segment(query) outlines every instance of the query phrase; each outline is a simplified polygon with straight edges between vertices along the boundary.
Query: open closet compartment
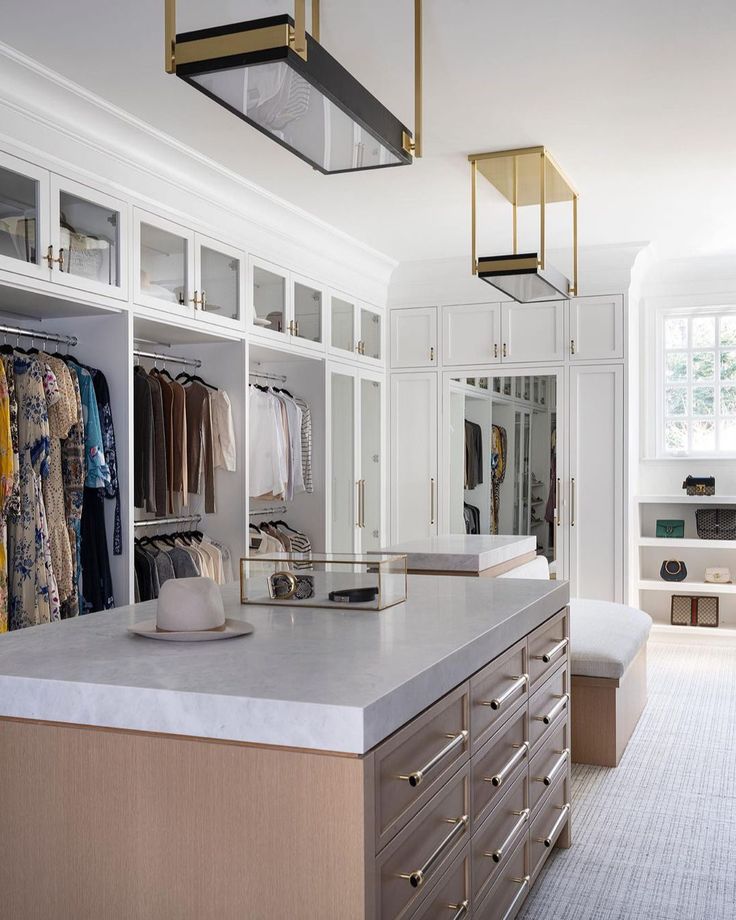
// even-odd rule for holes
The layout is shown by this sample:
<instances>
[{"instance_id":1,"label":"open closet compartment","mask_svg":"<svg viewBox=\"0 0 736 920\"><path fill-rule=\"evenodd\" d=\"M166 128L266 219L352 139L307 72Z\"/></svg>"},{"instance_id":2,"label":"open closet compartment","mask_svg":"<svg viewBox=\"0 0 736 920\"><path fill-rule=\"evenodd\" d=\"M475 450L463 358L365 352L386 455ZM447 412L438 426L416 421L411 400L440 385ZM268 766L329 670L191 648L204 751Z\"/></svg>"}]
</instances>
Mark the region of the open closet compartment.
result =
<instances>
[{"instance_id":1,"label":"open closet compartment","mask_svg":"<svg viewBox=\"0 0 736 920\"><path fill-rule=\"evenodd\" d=\"M192 329L137 316L132 321L132 343L130 355L132 422L131 453L142 451L148 437L145 420L148 411L144 385L155 378L153 394L162 389L161 403L180 385L184 391L178 396L180 413L186 410L186 467L183 459L182 430L174 396L171 408L164 413L164 425L169 411L173 416L171 427L163 432L154 412L153 429L154 446L159 457L166 456L164 481L160 463L154 466L153 475L132 456L131 464L133 521L131 540L135 562L135 540L144 548L169 552L178 539L194 549L195 571L186 562L175 569L176 578L206 573L223 583L237 579L237 563L246 546L244 514L245 502L245 345L242 339L210 330ZM202 540L218 547L213 568L206 556L196 552ZM138 577L138 595L142 601L157 590L149 582L143 588ZM169 430L173 439L173 448L168 448ZM130 577L133 585L136 571L132 565Z\"/></svg>"},{"instance_id":2,"label":"open closet compartment","mask_svg":"<svg viewBox=\"0 0 736 920\"><path fill-rule=\"evenodd\" d=\"M249 344L248 349L248 378L251 403L248 419L248 522L256 528L263 523L285 521L283 531L289 543L295 534L306 536L312 551L323 552L329 549L326 516L326 367L324 358L259 344ZM286 391L286 399L292 396L302 413L300 421L304 421L304 408L307 406L311 432L293 427L292 437L299 435L295 448L301 451L301 479L298 470L293 477L293 496L288 485L284 492L263 491L271 481L278 483L278 476L271 477L272 462L276 454L272 438L271 416L256 411L256 401L260 400L259 407L265 412L268 404L262 400L271 388ZM279 419L294 426L299 417L292 411L288 416L275 414L276 425ZM302 552L303 540L297 536L292 550ZM261 539L253 527L249 529L255 543ZM283 439L287 438L288 428L282 425ZM280 411L280 406L274 402L271 406Z\"/></svg>"}]
</instances>

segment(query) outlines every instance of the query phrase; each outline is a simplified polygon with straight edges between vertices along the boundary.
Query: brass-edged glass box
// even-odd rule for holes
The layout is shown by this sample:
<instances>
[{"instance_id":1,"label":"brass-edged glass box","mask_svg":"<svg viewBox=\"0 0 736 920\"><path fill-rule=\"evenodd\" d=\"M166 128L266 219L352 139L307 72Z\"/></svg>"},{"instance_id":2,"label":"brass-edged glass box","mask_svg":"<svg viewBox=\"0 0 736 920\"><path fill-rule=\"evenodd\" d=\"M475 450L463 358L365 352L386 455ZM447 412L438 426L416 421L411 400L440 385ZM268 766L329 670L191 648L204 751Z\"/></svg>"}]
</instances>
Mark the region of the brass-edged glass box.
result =
<instances>
[{"instance_id":1,"label":"brass-edged glass box","mask_svg":"<svg viewBox=\"0 0 736 920\"><path fill-rule=\"evenodd\" d=\"M322 607L331 609L380 610L405 602L407 594L407 564L405 555L385 554L322 554L274 553L274 554L244 557L240 561L240 579L241 603L246 604Z\"/></svg>"}]
</instances>

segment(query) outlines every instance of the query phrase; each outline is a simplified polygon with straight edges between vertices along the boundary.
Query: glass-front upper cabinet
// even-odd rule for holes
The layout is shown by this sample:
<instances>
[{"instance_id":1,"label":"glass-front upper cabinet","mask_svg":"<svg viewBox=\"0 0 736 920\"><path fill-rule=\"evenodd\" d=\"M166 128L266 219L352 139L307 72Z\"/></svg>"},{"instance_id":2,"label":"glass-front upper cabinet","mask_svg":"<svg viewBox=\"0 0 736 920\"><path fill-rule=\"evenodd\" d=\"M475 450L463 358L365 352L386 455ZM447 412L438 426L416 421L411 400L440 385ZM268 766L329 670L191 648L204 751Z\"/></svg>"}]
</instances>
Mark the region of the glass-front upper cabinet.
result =
<instances>
[{"instance_id":1,"label":"glass-front upper cabinet","mask_svg":"<svg viewBox=\"0 0 736 920\"><path fill-rule=\"evenodd\" d=\"M164 310L192 318L198 304L195 300L194 265L194 234L191 230L153 214L136 210L135 219L135 264L134 268L135 300L142 305Z\"/></svg>"},{"instance_id":2,"label":"glass-front upper cabinet","mask_svg":"<svg viewBox=\"0 0 736 920\"><path fill-rule=\"evenodd\" d=\"M253 259L251 263L252 281L252 300L251 321L260 334L282 338L287 335L289 320L287 316L289 310L288 298L289 286L287 273L268 263Z\"/></svg>"},{"instance_id":3,"label":"glass-front upper cabinet","mask_svg":"<svg viewBox=\"0 0 736 920\"><path fill-rule=\"evenodd\" d=\"M382 384L380 380L360 375L360 446L359 515L360 552L378 551L383 544L382 537L383 418Z\"/></svg>"},{"instance_id":4,"label":"glass-front upper cabinet","mask_svg":"<svg viewBox=\"0 0 736 920\"><path fill-rule=\"evenodd\" d=\"M195 306L201 313L199 318L219 325L238 326L242 324L244 257L242 252L210 238L195 234Z\"/></svg>"},{"instance_id":5,"label":"glass-front upper cabinet","mask_svg":"<svg viewBox=\"0 0 736 920\"><path fill-rule=\"evenodd\" d=\"M358 351L360 355L377 362L381 362L383 357L382 348L382 319L381 314L362 305L360 312L360 338Z\"/></svg>"},{"instance_id":6,"label":"glass-front upper cabinet","mask_svg":"<svg viewBox=\"0 0 736 920\"><path fill-rule=\"evenodd\" d=\"M49 182L48 172L16 158L0 153L0 268L23 274L48 279L48 265L44 258L48 244L48 226L47 222Z\"/></svg>"},{"instance_id":7,"label":"glass-front upper cabinet","mask_svg":"<svg viewBox=\"0 0 736 920\"><path fill-rule=\"evenodd\" d=\"M312 282L298 278L293 278L293 316L289 329L290 335L300 344L320 348L323 343L323 306L324 296L322 290L314 286Z\"/></svg>"},{"instance_id":8,"label":"glass-front upper cabinet","mask_svg":"<svg viewBox=\"0 0 736 920\"><path fill-rule=\"evenodd\" d=\"M331 326L330 343L333 350L353 353L356 349L355 320L356 304L340 296L332 295L330 299L331 305Z\"/></svg>"},{"instance_id":9,"label":"glass-front upper cabinet","mask_svg":"<svg viewBox=\"0 0 736 920\"><path fill-rule=\"evenodd\" d=\"M53 279L79 289L103 293L113 297L127 298L127 266L125 244L127 237L127 207L123 202L70 180L52 175L51 186L51 241L47 255Z\"/></svg>"}]
</instances>

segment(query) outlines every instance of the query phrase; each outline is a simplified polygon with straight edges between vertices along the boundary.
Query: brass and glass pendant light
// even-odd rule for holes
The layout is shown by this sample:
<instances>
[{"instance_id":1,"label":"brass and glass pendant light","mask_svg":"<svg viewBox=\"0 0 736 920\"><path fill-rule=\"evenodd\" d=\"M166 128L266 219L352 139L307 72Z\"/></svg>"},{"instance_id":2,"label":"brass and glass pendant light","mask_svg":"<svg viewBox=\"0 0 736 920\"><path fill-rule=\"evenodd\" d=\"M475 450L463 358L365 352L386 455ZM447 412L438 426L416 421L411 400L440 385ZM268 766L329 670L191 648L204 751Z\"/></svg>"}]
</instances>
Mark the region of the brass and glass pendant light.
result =
<instances>
[{"instance_id":1,"label":"brass and glass pendant light","mask_svg":"<svg viewBox=\"0 0 736 920\"><path fill-rule=\"evenodd\" d=\"M408 129L319 44L319 0L312 0L312 35L306 32L306 0L296 0L294 18L286 14L176 34L176 0L165 1L165 70L176 75L325 174L407 165L421 154L421 0L415 0L415 65L416 141Z\"/></svg>"},{"instance_id":2,"label":"brass and glass pendant light","mask_svg":"<svg viewBox=\"0 0 736 920\"><path fill-rule=\"evenodd\" d=\"M519 302L533 302L567 298L578 293L578 249L577 216L578 194L544 146L470 155L472 207L471 229L472 247L472 271L481 279ZM478 174L491 183L512 206L512 253L477 257ZM547 209L549 204L569 203L571 207L572 233L572 282L547 260ZM519 253L518 248L518 209L524 207L539 207L539 245L536 251Z\"/></svg>"}]
</instances>

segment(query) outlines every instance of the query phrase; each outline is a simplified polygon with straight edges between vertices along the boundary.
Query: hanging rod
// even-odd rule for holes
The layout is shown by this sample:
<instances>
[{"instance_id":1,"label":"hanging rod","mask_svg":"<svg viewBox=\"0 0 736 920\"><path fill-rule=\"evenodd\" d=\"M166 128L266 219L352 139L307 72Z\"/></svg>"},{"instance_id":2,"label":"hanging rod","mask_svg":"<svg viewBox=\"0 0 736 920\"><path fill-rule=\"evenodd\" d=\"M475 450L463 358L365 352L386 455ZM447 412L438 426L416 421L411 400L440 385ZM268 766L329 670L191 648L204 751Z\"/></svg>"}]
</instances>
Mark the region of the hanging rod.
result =
<instances>
[{"instance_id":1,"label":"hanging rod","mask_svg":"<svg viewBox=\"0 0 736 920\"><path fill-rule=\"evenodd\" d=\"M151 352L134 349L133 353L134 357L141 357L189 366L200 368L202 364L201 360L172 355L164 353Z\"/></svg>"},{"instance_id":2,"label":"hanging rod","mask_svg":"<svg viewBox=\"0 0 736 920\"><path fill-rule=\"evenodd\" d=\"M72 347L78 345L78 340L76 336L70 336L40 331L32 331L24 328L4 325L0 325L0 333L7 334L34 339L42 339L47 341L51 341L67 345Z\"/></svg>"},{"instance_id":3,"label":"hanging rod","mask_svg":"<svg viewBox=\"0 0 736 920\"><path fill-rule=\"evenodd\" d=\"M286 375L270 374L270 373L255 371L249 371L249 376L257 377L263 379L268 379L278 381L284 383L287 381Z\"/></svg>"},{"instance_id":4,"label":"hanging rod","mask_svg":"<svg viewBox=\"0 0 736 920\"><path fill-rule=\"evenodd\" d=\"M203 517L200 514L187 516L167 517L136 521L134 521L134 527L142 527L157 526L161 527L184 523L199 523Z\"/></svg>"},{"instance_id":5,"label":"hanging rod","mask_svg":"<svg viewBox=\"0 0 736 920\"><path fill-rule=\"evenodd\" d=\"M272 514L281 513L286 513L288 508L284 505L276 507L258 510L254 510L249 512L249 516L264 516Z\"/></svg>"}]
</instances>

